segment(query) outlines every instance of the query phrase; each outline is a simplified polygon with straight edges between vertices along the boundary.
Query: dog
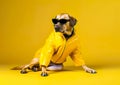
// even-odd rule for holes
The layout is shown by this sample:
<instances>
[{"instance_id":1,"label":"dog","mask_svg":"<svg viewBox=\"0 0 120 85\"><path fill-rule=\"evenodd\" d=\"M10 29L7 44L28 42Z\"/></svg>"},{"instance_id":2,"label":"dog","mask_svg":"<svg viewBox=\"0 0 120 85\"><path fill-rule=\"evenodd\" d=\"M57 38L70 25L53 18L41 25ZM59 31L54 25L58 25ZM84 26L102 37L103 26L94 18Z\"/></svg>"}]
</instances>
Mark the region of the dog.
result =
<instances>
[{"instance_id":1,"label":"dog","mask_svg":"<svg viewBox=\"0 0 120 85\"><path fill-rule=\"evenodd\" d=\"M54 30L48 38L45 44L41 49L37 51L34 57L30 63L29 64L17 67L14 67L13 70L15 70L20 69L22 74L23 74L27 73L27 69L32 70L36 72L37 71L42 70L41 75L42 77L48 76L47 70L62 70L63 68L63 64L66 60L66 59L69 55L73 61L74 61L76 66L82 66L82 67L86 72L91 73L96 73L96 70L90 68L86 66L85 62L84 61L81 56L79 42L78 43L79 38L75 31L74 26L76 25L77 21L75 18L70 15L66 13L63 13L59 14L54 18L52 20L54 26Z\"/></svg>"}]
</instances>

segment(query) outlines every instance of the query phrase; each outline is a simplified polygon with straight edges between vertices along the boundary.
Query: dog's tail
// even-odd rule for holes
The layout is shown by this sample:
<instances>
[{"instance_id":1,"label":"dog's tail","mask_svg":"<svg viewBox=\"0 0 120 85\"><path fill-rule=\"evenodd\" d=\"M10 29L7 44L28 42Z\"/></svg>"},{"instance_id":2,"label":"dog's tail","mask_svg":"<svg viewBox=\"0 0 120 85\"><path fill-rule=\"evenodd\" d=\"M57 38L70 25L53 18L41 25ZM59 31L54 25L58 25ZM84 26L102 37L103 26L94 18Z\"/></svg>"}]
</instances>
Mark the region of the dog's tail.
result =
<instances>
[{"instance_id":1,"label":"dog's tail","mask_svg":"<svg viewBox=\"0 0 120 85\"><path fill-rule=\"evenodd\" d=\"M25 65L20 65L22 66L17 66L10 69L12 70L22 70L23 67L25 67Z\"/></svg>"}]
</instances>

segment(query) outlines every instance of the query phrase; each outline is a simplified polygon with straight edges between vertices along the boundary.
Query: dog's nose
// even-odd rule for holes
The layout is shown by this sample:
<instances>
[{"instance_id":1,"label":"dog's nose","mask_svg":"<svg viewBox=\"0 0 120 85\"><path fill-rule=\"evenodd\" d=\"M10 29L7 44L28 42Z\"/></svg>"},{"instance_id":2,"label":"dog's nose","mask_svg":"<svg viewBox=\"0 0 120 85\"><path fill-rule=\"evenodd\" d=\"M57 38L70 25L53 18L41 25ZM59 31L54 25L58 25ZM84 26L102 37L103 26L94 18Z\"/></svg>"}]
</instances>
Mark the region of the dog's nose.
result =
<instances>
[{"instance_id":1,"label":"dog's nose","mask_svg":"<svg viewBox=\"0 0 120 85\"><path fill-rule=\"evenodd\" d=\"M58 29L60 28L60 25L59 24L55 24L55 28Z\"/></svg>"},{"instance_id":2,"label":"dog's nose","mask_svg":"<svg viewBox=\"0 0 120 85\"><path fill-rule=\"evenodd\" d=\"M55 26L55 30L56 32L60 31L60 25L56 24Z\"/></svg>"}]
</instances>

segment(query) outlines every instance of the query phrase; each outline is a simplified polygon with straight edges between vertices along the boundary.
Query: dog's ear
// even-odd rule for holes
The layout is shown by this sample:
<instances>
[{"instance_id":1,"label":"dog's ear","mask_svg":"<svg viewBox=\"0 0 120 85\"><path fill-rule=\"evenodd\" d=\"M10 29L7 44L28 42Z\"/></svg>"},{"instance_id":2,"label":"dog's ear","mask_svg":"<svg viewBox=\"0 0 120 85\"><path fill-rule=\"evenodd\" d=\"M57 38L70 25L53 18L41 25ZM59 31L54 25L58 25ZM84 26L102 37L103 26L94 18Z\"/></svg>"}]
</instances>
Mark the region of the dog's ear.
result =
<instances>
[{"instance_id":1,"label":"dog's ear","mask_svg":"<svg viewBox=\"0 0 120 85\"><path fill-rule=\"evenodd\" d=\"M70 26L74 27L72 26L76 25L77 21L74 17L70 16L69 15L70 19Z\"/></svg>"}]
</instances>

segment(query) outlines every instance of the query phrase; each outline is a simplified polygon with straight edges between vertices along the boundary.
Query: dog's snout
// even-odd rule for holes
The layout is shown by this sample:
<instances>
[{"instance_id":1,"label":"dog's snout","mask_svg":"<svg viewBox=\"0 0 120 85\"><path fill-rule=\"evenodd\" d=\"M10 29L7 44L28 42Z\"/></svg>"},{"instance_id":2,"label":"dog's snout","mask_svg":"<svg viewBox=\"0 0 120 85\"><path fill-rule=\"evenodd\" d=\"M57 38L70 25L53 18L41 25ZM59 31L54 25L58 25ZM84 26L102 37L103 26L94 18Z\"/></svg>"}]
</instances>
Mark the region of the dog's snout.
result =
<instances>
[{"instance_id":1,"label":"dog's snout","mask_svg":"<svg viewBox=\"0 0 120 85\"><path fill-rule=\"evenodd\" d=\"M60 27L61 28L59 24L55 24L55 29L57 32L60 31Z\"/></svg>"},{"instance_id":2,"label":"dog's snout","mask_svg":"<svg viewBox=\"0 0 120 85\"><path fill-rule=\"evenodd\" d=\"M55 24L55 28L59 29L60 27L60 25L59 24Z\"/></svg>"}]
</instances>

